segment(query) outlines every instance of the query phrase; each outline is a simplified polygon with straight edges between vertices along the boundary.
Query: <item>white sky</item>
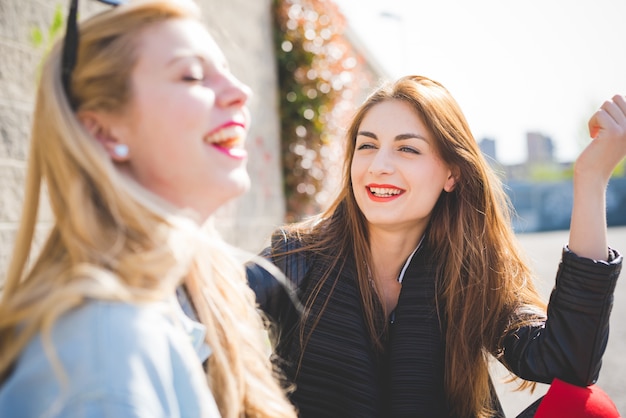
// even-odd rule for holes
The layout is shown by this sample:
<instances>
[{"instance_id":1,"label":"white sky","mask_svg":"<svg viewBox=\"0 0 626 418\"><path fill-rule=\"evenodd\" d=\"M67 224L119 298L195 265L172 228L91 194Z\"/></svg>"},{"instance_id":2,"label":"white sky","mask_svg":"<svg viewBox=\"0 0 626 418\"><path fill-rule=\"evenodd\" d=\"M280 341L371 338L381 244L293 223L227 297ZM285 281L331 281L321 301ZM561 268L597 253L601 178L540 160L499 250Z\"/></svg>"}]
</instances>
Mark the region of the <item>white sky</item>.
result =
<instances>
[{"instance_id":1,"label":"white sky","mask_svg":"<svg viewBox=\"0 0 626 418\"><path fill-rule=\"evenodd\" d=\"M393 78L409 73L425 75L443 83L451 92L463 109L476 138L490 137L497 141L497 158L508 165L526 160L525 132L536 131L551 137L555 143L557 160L572 162L588 139L586 123L591 114L607 99L617 93L626 95L626 0L335 0L346 16L350 25Z\"/></svg>"}]
</instances>

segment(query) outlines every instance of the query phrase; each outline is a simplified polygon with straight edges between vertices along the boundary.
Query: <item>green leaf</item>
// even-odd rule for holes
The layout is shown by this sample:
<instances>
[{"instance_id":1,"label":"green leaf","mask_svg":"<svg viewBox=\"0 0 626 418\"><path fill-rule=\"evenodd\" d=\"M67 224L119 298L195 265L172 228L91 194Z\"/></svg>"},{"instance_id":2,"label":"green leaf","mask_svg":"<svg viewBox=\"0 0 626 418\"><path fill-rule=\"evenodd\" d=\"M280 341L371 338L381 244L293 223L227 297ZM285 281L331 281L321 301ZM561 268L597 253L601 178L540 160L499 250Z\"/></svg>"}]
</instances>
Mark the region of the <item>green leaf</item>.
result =
<instances>
[{"instance_id":1,"label":"green leaf","mask_svg":"<svg viewBox=\"0 0 626 418\"><path fill-rule=\"evenodd\" d=\"M36 48L40 47L43 43L44 39L42 31L38 28L33 28L31 31L31 37L30 35L32 45Z\"/></svg>"},{"instance_id":2,"label":"green leaf","mask_svg":"<svg viewBox=\"0 0 626 418\"><path fill-rule=\"evenodd\" d=\"M54 38L57 34L63 28L65 21L64 13L63 13L61 5L57 4L54 15L53 20L49 29L50 38Z\"/></svg>"}]
</instances>

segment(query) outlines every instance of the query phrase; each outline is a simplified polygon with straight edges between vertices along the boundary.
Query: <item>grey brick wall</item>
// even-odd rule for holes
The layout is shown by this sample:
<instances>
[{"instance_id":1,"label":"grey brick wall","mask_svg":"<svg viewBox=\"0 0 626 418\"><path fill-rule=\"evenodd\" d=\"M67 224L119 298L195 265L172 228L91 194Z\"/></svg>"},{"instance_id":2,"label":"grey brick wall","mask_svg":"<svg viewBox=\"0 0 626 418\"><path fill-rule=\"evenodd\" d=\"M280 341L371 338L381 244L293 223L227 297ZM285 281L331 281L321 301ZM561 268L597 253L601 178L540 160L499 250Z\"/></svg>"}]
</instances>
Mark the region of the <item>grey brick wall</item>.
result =
<instances>
[{"instance_id":1,"label":"grey brick wall","mask_svg":"<svg viewBox=\"0 0 626 418\"><path fill-rule=\"evenodd\" d=\"M276 63L273 47L272 35L271 0L198 0L210 28L224 52L235 74L252 88L254 94L251 100L252 127L248 139L249 158L248 169L252 182L251 190L243 197L222 209L218 215L217 224L227 240L240 247L256 252L262 247L272 230L284 220L284 201L279 151L280 127L278 117L278 87Z\"/></svg>"},{"instance_id":2,"label":"grey brick wall","mask_svg":"<svg viewBox=\"0 0 626 418\"><path fill-rule=\"evenodd\" d=\"M252 188L247 194L222 208L217 215L216 224L226 240L249 251L257 252L264 244L269 232L282 221L284 214L284 201L279 161L279 134L276 67L272 44L272 31L270 9L271 0L198 0L210 29L222 47L235 74L253 89L254 95L250 104L253 122L248 142L250 159L248 167L252 181ZM56 7L60 5L65 12L68 0L0 0L0 274L4 275L13 245L14 237L20 218L31 119L38 66L44 54L45 46L35 47L31 33L37 28L46 34L52 21ZM102 9L96 1L82 0L80 6L82 16L88 15ZM44 206L38 228L40 239L44 236L51 219L49 210Z\"/></svg>"}]
</instances>

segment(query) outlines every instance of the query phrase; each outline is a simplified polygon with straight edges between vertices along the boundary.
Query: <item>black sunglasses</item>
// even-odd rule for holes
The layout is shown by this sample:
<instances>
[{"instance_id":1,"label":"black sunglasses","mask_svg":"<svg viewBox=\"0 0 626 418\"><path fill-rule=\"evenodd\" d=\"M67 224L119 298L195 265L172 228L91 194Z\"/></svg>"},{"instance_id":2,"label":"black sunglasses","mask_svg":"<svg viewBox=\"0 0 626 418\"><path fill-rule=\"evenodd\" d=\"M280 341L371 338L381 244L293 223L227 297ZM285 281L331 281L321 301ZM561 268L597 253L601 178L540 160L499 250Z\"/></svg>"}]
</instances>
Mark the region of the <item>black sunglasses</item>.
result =
<instances>
[{"instance_id":1,"label":"black sunglasses","mask_svg":"<svg viewBox=\"0 0 626 418\"><path fill-rule=\"evenodd\" d=\"M62 81L64 90L69 101L71 102L71 79L73 70L76 64L77 53L79 38L77 19L78 0L71 0L67 21L66 32L63 43L62 56ZM117 6L125 2L125 0L98 0L99 2L113 6Z\"/></svg>"}]
</instances>

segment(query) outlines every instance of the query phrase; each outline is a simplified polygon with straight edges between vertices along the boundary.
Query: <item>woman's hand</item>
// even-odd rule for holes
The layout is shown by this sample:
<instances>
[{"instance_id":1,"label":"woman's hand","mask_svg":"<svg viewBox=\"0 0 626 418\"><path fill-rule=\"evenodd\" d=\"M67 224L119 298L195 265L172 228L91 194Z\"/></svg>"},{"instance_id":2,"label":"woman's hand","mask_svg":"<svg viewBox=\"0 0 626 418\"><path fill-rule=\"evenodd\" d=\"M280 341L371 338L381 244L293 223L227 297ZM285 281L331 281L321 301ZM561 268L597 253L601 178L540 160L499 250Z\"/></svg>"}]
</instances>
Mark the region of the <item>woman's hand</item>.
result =
<instances>
[{"instance_id":1,"label":"woman's hand","mask_svg":"<svg viewBox=\"0 0 626 418\"><path fill-rule=\"evenodd\" d=\"M593 139L580 155L575 164L575 175L592 176L607 183L613 171L617 165L626 155L626 96L616 95L611 100L607 100L591 118L588 124L590 135Z\"/></svg>"}]
</instances>

